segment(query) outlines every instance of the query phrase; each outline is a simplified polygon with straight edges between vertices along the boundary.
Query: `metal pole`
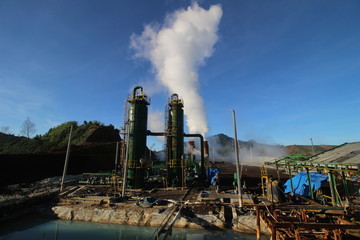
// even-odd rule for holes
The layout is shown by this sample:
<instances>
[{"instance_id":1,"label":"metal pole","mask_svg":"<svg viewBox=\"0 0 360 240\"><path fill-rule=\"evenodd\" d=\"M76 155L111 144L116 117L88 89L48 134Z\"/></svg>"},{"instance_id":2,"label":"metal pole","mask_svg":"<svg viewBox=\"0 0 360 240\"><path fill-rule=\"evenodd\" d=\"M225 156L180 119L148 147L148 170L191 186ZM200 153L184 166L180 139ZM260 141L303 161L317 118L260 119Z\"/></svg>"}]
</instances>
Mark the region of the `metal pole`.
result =
<instances>
[{"instance_id":1,"label":"metal pole","mask_svg":"<svg viewBox=\"0 0 360 240\"><path fill-rule=\"evenodd\" d=\"M312 138L310 138L311 142L313 155L315 155L314 149L313 142Z\"/></svg>"},{"instance_id":2,"label":"metal pole","mask_svg":"<svg viewBox=\"0 0 360 240\"><path fill-rule=\"evenodd\" d=\"M238 143L237 136L236 121L235 110L230 110L232 111L234 130L234 138L235 152L236 162L237 180L238 189L239 203L239 207L242 208L243 206L242 198L241 187L240 182L241 184L240 175L240 171L239 167L240 165L239 160L239 156Z\"/></svg>"},{"instance_id":3,"label":"metal pole","mask_svg":"<svg viewBox=\"0 0 360 240\"><path fill-rule=\"evenodd\" d=\"M127 182L127 178L128 164L128 157L129 147L130 131L129 126L127 126L128 130L127 133L128 131L126 142L126 148L124 168L123 181L122 192L121 196L124 197L125 197L126 186Z\"/></svg>"},{"instance_id":4,"label":"metal pole","mask_svg":"<svg viewBox=\"0 0 360 240\"><path fill-rule=\"evenodd\" d=\"M335 206L338 204L338 199L336 193L336 182L333 171L331 170L330 169L328 173L330 189L331 193L332 201L332 205Z\"/></svg>"},{"instance_id":5,"label":"metal pole","mask_svg":"<svg viewBox=\"0 0 360 240\"><path fill-rule=\"evenodd\" d=\"M115 167L116 173L115 173L117 176L118 167L119 153L119 142L116 142L116 146L115 161Z\"/></svg>"},{"instance_id":6,"label":"metal pole","mask_svg":"<svg viewBox=\"0 0 360 240\"><path fill-rule=\"evenodd\" d=\"M63 190L64 180L65 178L68 166L68 162L70 154L71 140L72 133L73 127L72 125L71 125L69 137L68 142L66 155L65 160L63 172L61 183L60 190L60 194Z\"/></svg>"}]
</instances>

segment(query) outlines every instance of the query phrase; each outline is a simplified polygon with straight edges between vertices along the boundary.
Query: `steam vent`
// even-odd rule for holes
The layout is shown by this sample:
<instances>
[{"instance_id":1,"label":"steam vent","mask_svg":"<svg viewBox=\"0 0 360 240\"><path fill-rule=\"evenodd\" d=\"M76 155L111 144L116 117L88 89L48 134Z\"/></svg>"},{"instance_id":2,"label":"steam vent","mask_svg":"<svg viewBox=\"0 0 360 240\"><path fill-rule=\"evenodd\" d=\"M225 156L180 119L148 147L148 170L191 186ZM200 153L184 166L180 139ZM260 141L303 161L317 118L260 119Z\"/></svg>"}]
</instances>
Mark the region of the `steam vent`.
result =
<instances>
[{"instance_id":1,"label":"steam vent","mask_svg":"<svg viewBox=\"0 0 360 240\"><path fill-rule=\"evenodd\" d=\"M117 137L113 140L94 144L86 156L86 162L79 163L79 156L76 149L64 159L69 161L69 171L73 173L75 163L87 171L89 164L102 166L95 171L66 177L66 161L64 165L63 177L59 188L59 176L32 184L26 191L20 188L25 184L18 184L6 188L6 192L14 191L13 196L0 198L0 225L25 213L40 210L41 213L67 220L148 226L156 227L150 239L167 239L173 233L172 239L184 239L172 231L175 227L219 230L233 230L234 238L243 239L234 232L253 234L245 238L261 240L263 235L272 240L333 239L360 239L360 194L359 190L360 142L348 143L338 146L330 146L325 150L317 150L321 146L301 146L300 151L309 150L307 155L296 153L296 147L292 147L292 154L276 159L254 153L257 149L266 145L253 142L239 142L241 161L235 162L235 140L223 134L217 140L209 136L205 142L203 135L196 133L184 133L184 109L186 105L178 94L172 94L168 100L165 111L164 132L151 132L148 128L148 110L150 99L140 86L136 86L127 97L124 112L124 125L119 133L124 137L119 137L118 131L111 127ZM160 152L153 151L147 147L147 137L164 136L164 147ZM223 148L218 150L214 147L217 142L223 143ZM96 156L93 152L100 148L102 153ZM221 152L232 153L221 157ZM267 144L265 154L272 146ZM69 139L69 147L71 140L71 127ZM39 203L37 209L32 205Z\"/></svg>"}]
</instances>

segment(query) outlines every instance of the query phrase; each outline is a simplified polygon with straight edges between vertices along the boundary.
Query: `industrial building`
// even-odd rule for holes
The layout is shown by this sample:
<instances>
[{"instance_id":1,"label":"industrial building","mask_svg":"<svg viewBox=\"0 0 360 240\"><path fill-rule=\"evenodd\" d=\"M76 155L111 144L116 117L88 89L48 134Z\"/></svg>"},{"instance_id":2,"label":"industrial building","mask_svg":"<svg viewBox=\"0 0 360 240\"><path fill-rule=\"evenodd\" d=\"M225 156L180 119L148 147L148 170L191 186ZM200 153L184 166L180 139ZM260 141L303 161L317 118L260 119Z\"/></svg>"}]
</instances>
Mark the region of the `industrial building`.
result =
<instances>
[{"instance_id":1,"label":"industrial building","mask_svg":"<svg viewBox=\"0 0 360 240\"><path fill-rule=\"evenodd\" d=\"M237 231L254 232L259 240L262 234L268 234L273 239L352 239L360 229L359 218L360 209L359 204L359 143L349 143L300 161L285 157L268 163L254 171L259 171L260 177L256 179L236 174L233 167L224 167L208 161L209 154L208 145L201 134L188 134L184 132L184 103L177 94L171 94L166 108L164 132L152 132L147 129L148 107L151 101L141 86L136 86L127 99L124 126L121 132L125 138L117 146L114 171L110 173L85 174L81 184L61 194L60 203L64 205L85 204L98 204L116 209L131 208L150 208L158 206L168 206L169 211L160 222L148 221L144 224L159 226L152 239L166 239L179 218L186 218L187 224L201 218L197 224L201 227L232 228ZM147 143L147 136L164 136L166 158L164 164L154 164ZM193 154L195 147L194 138L199 139L198 156ZM250 182L251 187L241 186L244 181ZM216 219L211 222L207 221L206 215ZM287 190L280 186L286 181ZM139 219L144 219L146 214L156 214L147 212ZM252 220L245 223L245 217ZM185 138L190 138L186 145ZM187 154L183 146L188 148Z\"/></svg>"}]
</instances>

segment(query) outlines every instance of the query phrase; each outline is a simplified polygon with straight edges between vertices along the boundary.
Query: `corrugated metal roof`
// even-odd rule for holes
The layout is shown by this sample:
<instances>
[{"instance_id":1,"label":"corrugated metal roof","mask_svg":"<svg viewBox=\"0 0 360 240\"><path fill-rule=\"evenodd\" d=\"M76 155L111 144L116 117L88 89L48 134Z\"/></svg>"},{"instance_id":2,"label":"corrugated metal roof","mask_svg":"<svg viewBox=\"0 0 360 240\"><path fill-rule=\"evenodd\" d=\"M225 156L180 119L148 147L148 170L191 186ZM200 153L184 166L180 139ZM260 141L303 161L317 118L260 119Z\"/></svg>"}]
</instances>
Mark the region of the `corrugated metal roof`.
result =
<instances>
[{"instance_id":1,"label":"corrugated metal roof","mask_svg":"<svg viewBox=\"0 0 360 240\"><path fill-rule=\"evenodd\" d=\"M332 162L348 164L360 164L360 142L355 142L351 143L347 143L334 148L334 149L325 152L312 157L310 161L317 162L327 162L331 163Z\"/></svg>"}]
</instances>

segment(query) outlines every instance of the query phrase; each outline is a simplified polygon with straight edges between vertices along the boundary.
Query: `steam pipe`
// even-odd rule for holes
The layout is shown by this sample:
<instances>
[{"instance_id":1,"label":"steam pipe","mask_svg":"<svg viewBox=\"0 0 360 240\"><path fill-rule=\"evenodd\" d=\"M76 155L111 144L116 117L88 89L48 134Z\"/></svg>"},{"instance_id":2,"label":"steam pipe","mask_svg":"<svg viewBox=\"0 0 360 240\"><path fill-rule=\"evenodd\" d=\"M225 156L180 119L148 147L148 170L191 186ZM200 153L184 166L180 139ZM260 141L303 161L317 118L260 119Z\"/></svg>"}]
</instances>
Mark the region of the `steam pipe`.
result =
<instances>
[{"instance_id":1,"label":"steam pipe","mask_svg":"<svg viewBox=\"0 0 360 240\"><path fill-rule=\"evenodd\" d=\"M147 130L147 135L150 136L165 136L165 132L152 132L149 130Z\"/></svg>"},{"instance_id":2,"label":"steam pipe","mask_svg":"<svg viewBox=\"0 0 360 240\"><path fill-rule=\"evenodd\" d=\"M185 134L184 132L184 137L198 137L200 138L200 142L201 158L201 178L203 182L205 179L205 172L204 155L204 137L200 134Z\"/></svg>"},{"instance_id":3,"label":"steam pipe","mask_svg":"<svg viewBox=\"0 0 360 240\"><path fill-rule=\"evenodd\" d=\"M205 180L205 171L204 154L204 137L200 134L188 134L184 133L184 137L198 137L200 138L200 142L201 158L201 179L204 180ZM147 135L152 136L165 136L165 133L163 132L151 132L149 129L147 132Z\"/></svg>"},{"instance_id":4,"label":"steam pipe","mask_svg":"<svg viewBox=\"0 0 360 240\"><path fill-rule=\"evenodd\" d=\"M173 100L176 95L177 100L178 98L178 94L175 93L171 95L170 99Z\"/></svg>"},{"instance_id":5,"label":"steam pipe","mask_svg":"<svg viewBox=\"0 0 360 240\"><path fill-rule=\"evenodd\" d=\"M136 86L133 90L133 99L135 99L137 89L141 89L141 91L143 91L143 87L141 86Z\"/></svg>"}]
</instances>

